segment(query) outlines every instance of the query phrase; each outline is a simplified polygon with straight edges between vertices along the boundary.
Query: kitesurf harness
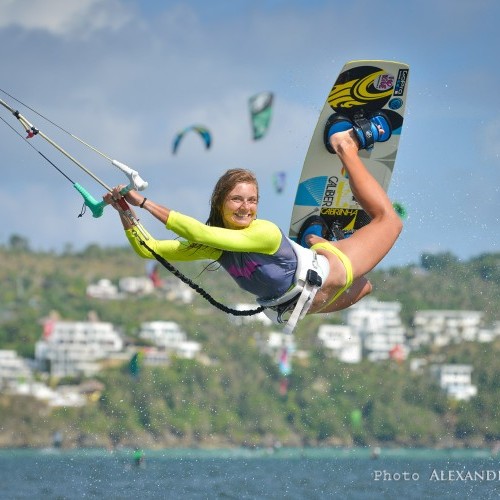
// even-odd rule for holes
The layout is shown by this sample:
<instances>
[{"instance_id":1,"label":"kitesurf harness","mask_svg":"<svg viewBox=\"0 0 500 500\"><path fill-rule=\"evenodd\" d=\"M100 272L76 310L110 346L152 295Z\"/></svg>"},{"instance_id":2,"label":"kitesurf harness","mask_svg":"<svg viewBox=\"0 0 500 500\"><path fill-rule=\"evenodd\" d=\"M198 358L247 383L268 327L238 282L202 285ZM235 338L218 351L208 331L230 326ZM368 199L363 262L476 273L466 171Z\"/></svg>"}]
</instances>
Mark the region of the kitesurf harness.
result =
<instances>
[{"instance_id":1,"label":"kitesurf harness","mask_svg":"<svg viewBox=\"0 0 500 500\"><path fill-rule=\"evenodd\" d=\"M303 247L288 238L297 258L297 267L292 287L280 297L268 300L256 299L261 306L265 307L264 312L266 316L276 323L281 324L285 323L284 333L292 333L296 326L297 322L306 315L313 302L315 296L317 292L321 287L329 272L329 264L327 258L318 254L314 251Z\"/></svg>"}]
</instances>

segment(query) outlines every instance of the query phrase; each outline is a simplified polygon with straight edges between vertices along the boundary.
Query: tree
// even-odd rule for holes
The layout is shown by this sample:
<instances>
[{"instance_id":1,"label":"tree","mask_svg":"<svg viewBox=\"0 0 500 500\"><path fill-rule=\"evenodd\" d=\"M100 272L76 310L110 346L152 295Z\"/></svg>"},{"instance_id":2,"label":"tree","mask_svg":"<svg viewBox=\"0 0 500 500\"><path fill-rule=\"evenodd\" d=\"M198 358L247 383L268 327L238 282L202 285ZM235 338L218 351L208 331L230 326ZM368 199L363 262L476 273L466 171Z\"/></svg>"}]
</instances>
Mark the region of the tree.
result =
<instances>
[{"instance_id":1,"label":"tree","mask_svg":"<svg viewBox=\"0 0 500 500\"><path fill-rule=\"evenodd\" d=\"M15 234L14 234L10 237L9 242L9 249L14 250L20 252L28 252L30 251L28 239L19 235Z\"/></svg>"},{"instance_id":2,"label":"tree","mask_svg":"<svg viewBox=\"0 0 500 500\"><path fill-rule=\"evenodd\" d=\"M421 265L423 269L430 270L443 271L454 265L458 263L457 257L450 252L444 252L442 253L433 254L429 253L425 253L421 254Z\"/></svg>"}]
</instances>

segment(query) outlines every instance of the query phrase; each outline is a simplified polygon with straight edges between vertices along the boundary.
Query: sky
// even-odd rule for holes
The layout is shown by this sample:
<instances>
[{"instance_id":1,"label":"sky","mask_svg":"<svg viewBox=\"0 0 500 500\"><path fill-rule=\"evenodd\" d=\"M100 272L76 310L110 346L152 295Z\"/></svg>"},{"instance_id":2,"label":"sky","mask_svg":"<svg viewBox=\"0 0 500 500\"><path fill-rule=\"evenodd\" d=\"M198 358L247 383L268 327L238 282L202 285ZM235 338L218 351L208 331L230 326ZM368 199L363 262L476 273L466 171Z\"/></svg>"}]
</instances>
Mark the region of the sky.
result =
<instances>
[{"instance_id":1,"label":"sky","mask_svg":"<svg viewBox=\"0 0 500 500\"><path fill-rule=\"evenodd\" d=\"M355 59L391 59L410 64L409 94L403 131L389 196L402 203L408 212L402 235L380 266L398 266L418 263L422 253L450 252L464 261L484 253L500 252L500 66L498 62L500 3L495 0L426 0L407 2L388 0L383 2L322 0L145 1L133 0L0 0L0 88L108 155L136 169L149 185L144 195L168 207L205 221L208 215L210 194L218 177L229 168L251 168L259 178L261 198L258 217L274 221L287 233L298 179L316 122L329 90L345 62ZM80 183L98 200L106 190L37 136L30 141L70 178L70 182L0 121L0 201L2 212L0 244L8 244L13 234L26 238L34 251L84 250L88 245L119 246L127 244L116 213L109 207L101 218L93 218L89 212L78 218L83 200L71 184ZM110 187L128 180L108 162L0 91L0 97L67 150ZM265 89L275 94L272 123L264 140L252 141L247 98ZM195 135L186 138L175 156L170 152L175 133L193 123L206 125L212 133L213 147L207 151ZM157 221L141 210L141 221L157 239L173 236ZM276 171L288 173L284 192L276 193L271 179ZM16 119L2 107L0 117L23 133Z\"/></svg>"}]
</instances>

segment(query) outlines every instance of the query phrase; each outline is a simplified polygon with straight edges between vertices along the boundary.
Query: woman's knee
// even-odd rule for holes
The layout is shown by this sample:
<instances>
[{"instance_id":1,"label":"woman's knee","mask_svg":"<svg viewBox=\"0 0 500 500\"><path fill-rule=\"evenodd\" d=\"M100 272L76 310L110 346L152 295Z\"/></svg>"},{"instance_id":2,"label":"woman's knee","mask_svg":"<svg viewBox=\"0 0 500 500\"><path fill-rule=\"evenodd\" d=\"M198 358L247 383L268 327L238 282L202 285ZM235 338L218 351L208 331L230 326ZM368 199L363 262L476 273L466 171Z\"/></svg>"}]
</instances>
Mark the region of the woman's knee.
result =
<instances>
[{"instance_id":1,"label":"woman's knee","mask_svg":"<svg viewBox=\"0 0 500 500\"><path fill-rule=\"evenodd\" d=\"M403 228L403 223L400 217L395 213L394 212L393 221L393 225L394 229L397 234L398 237Z\"/></svg>"},{"instance_id":2,"label":"woman's knee","mask_svg":"<svg viewBox=\"0 0 500 500\"><path fill-rule=\"evenodd\" d=\"M391 207L391 210L384 213L379 222L384 225L384 237L387 239L392 239L395 241L399 236L403 228L403 224L401 219Z\"/></svg>"}]
</instances>

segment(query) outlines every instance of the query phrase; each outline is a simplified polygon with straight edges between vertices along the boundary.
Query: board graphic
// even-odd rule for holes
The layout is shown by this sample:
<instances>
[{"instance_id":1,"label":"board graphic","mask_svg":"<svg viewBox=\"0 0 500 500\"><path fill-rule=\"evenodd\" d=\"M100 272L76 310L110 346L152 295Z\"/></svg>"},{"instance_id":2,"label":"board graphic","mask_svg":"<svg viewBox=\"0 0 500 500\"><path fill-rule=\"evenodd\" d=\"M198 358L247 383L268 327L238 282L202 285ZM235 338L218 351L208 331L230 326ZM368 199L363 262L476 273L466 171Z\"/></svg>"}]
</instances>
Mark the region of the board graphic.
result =
<instances>
[{"instance_id":1,"label":"board graphic","mask_svg":"<svg viewBox=\"0 0 500 500\"><path fill-rule=\"evenodd\" d=\"M394 167L403 123L408 89L409 65L399 62L380 60L360 60L346 63L337 78L325 102L315 129L305 158L292 213L289 234L290 238L295 240L302 224L310 215L320 215L330 227L336 227L344 233L348 234L368 223L370 219L354 198L349 186L348 177L337 155L328 152L324 143L324 131L327 120L334 113L339 113L350 118L382 110L391 122L392 134L387 142L376 142L374 148L369 151L360 150L359 154L364 163L383 188L387 191Z\"/></svg>"}]
</instances>

